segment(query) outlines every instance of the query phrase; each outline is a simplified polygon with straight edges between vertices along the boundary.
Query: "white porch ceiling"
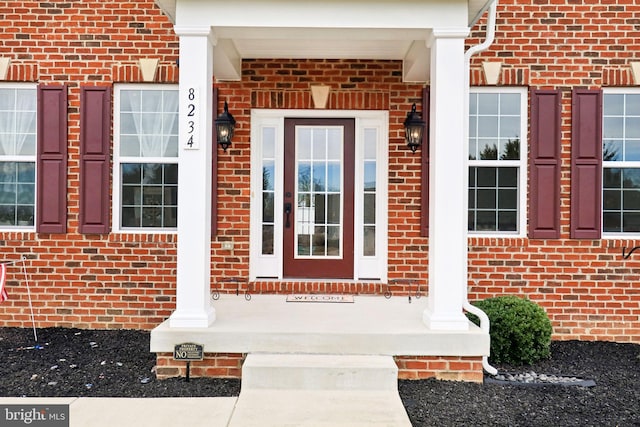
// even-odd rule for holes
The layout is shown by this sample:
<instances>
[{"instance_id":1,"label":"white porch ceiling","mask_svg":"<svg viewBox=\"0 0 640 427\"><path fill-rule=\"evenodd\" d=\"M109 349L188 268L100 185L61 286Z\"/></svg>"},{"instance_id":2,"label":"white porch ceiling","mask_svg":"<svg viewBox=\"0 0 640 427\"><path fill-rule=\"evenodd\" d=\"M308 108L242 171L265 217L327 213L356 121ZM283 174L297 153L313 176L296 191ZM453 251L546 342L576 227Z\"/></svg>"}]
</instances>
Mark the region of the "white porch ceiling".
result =
<instances>
[{"instance_id":1,"label":"white porch ceiling","mask_svg":"<svg viewBox=\"0 0 640 427\"><path fill-rule=\"evenodd\" d=\"M218 80L239 80L241 76L241 59L246 58L262 59L275 58L344 59L382 59L403 61L403 80L409 82L425 82L429 80L430 56L426 43L433 27L458 28L471 27L488 7L492 0L325 0L304 2L300 0L225 0L153 0L178 27L211 26L216 43L214 58L214 74Z\"/></svg>"}]
</instances>

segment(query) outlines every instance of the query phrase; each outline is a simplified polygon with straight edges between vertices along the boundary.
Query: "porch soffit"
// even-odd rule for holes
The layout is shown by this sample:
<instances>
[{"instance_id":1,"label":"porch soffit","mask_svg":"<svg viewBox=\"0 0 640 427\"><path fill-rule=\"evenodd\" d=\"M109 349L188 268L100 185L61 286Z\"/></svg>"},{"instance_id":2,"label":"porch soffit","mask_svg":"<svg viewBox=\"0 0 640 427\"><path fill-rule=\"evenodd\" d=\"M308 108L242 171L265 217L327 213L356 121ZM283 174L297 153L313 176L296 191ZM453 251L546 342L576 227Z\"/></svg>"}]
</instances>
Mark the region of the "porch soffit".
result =
<instances>
[{"instance_id":1,"label":"porch soffit","mask_svg":"<svg viewBox=\"0 0 640 427\"><path fill-rule=\"evenodd\" d=\"M429 82L430 56L426 43L433 27L460 29L473 25L488 6L491 0L317 0L311 1L289 0L153 0L178 27L211 27L216 44L214 52L214 74L218 80L239 80L241 76L241 60L245 58L262 59L273 58L344 59L383 59L403 61L403 80L409 82Z\"/></svg>"}]
</instances>

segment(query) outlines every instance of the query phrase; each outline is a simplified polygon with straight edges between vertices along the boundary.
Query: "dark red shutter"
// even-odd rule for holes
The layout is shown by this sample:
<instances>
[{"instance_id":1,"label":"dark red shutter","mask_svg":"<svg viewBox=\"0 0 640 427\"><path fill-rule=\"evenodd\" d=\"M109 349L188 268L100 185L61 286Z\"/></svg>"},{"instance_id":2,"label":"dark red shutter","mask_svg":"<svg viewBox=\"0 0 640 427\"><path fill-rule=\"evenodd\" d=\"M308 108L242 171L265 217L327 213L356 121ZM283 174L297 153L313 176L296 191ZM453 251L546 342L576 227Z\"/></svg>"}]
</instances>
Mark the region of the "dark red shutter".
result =
<instances>
[{"instance_id":1,"label":"dark red shutter","mask_svg":"<svg viewBox=\"0 0 640 427\"><path fill-rule=\"evenodd\" d=\"M109 221L110 155L111 101L111 88L107 86L81 87L80 100L80 203L79 232L86 234L104 234L109 233L110 227Z\"/></svg>"},{"instance_id":2,"label":"dark red shutter","mask_svg":"<svg viewBox=\"0 0 640 427\"><path fill-rule=\"evenodd\" d=\"M218 95L218 88L213 88L213 109L212 107L213 114L213 125L212 148L212 178L211 211L211 236L215 237L217 233L217 157L218 150L217 145L217 132L215 128L215 121L217 117Z\"/></svg>"},{"instance_id":3,"label":"dark red shutter","mask_svg":"<svg viewBox=\"0 0 640 427\"><path fill-rule=\"evenodd\" d=\"M529 165L530 169L529 210L529 237L539 239L556 239L560 237L560 176L561 160L560 156L561 140L561 92L557 90L531 90L530 150Z\"/></svg>"},{"instance_id":4,"label":"dark red shutter","mask_svg":"<svg viewBox=\"0 0 640 427\"><path fill-rule=\"evenodd\" d=\"M38 85L37 108L37 175L37 199L36 203L37 215L37 232L44 233L66 233L67 218L67 85Z\"/></svg>"},{"instance_id":5,"label":"dark red shutter","mask_svg":"<svg viewBox=\"0 0 640 427\"><path fill-rule=\"evenodd\" d=\"M425 127L423 135L423 141L421 149L421 196L420 219L420 233L422 237L429 237L429 141L430 119L430 88L426 86L423 90L422 100L423 110L422 116L425 123Z\"/></svg>"},{"instance_id":6,"label":"dark red shutter","mask_svg":"<svg viewBox=\"0 0 640 427\"><path fill-rule=\"evenodd\" d=\"M571 238L580 239L599 239L601 235L601 198L602 190L601 186L602 154L602 90L573 89L572 98L572 122L571 173Z\"/></svg>"}]
</instances>

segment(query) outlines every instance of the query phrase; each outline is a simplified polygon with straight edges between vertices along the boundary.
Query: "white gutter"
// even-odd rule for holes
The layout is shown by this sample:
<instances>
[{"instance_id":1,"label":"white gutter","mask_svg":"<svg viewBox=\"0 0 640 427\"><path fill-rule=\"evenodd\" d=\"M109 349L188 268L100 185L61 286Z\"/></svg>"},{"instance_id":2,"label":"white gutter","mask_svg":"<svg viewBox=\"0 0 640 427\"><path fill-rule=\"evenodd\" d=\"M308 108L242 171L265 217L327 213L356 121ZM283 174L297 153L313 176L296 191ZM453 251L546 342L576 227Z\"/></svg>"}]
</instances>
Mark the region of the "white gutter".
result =
<instances>
[{"instance_id":1,"label":"white gutter","mask_svg":"<svg viewBox=\"0 0 640 427\"><path fill-rule=\"evenodd\" d=\"M465 64L465 85L464 118L465 122L464 131L465 158L464 160L467 164L466 171L468 171L468 138L469 116L469 99L470 77L470 67L471 57L476 54L487 50L492 44L495 38L496 20L498 0L493 0L489 8L485 41L477 45L471 47L466 51L464 56ZM464 286L464 294L463 309L477 316L480 320L480 327L483 332L489 333L490 329L490 322L488 316L481 310L471 304L468 300L468 289L466 283ZM482 363L483 369L491 375L497 375L497 369L489 364L487 356L482 356Z\"/></svg>"},{"instance_id":2,"label":"white gutter","mask_svg":"<svg viewBox=\"0 0 640 427\"><path fill-rule=\"evenodd\" d=\"M477 316L480 320L480 327L483 332L489 334L490 326L490 322L488 317L483 311L478 308L474 306L465 298L463 305L463 309ZM498 373L497 369L489 364L487 356L482 356L482 363L483 369L487 372L492 375L496 375Z\"/></svg>"}]
</instances>

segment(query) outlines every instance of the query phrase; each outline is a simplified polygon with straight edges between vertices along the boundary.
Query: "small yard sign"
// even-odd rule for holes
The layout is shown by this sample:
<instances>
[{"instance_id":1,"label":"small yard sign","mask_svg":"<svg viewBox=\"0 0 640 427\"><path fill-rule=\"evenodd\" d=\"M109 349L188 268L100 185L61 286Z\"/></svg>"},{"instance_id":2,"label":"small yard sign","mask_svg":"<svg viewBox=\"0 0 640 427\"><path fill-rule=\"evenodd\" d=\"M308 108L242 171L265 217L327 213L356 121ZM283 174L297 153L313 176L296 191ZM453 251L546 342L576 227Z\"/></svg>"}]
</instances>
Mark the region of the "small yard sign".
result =
<instances>
[{"instance_id":1,"label":"small yard sign","mask_svg":"<svg viewBox=\"0 0 640 427\"><path fill-rule=\"evenodd\" d=\"M183 343L174 346L174 360L191 361L199 361L203 360L203 345L192 343Z\"/></svg>"}]
</instances>

